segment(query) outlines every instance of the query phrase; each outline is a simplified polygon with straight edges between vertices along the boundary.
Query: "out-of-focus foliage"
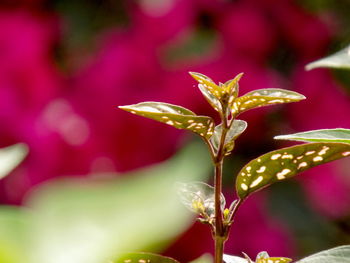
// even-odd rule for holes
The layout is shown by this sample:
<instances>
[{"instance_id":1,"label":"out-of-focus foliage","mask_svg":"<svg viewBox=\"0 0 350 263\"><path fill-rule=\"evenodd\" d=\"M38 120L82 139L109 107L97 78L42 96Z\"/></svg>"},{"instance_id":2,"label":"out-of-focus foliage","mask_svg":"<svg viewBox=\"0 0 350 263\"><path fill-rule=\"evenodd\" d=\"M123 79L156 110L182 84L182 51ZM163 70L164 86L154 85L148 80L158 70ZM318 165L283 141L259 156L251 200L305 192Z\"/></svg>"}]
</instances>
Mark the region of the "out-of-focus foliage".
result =
<instances>
[{"instance_id":1,"label":"out-of-focus foliage","mask_svg":"<svg viewBox=\"0 0 350 263\"><path fill-rule=\"evenodd\" d=\"M309 70L317 68L337 68L350 69L350 46L334 54L318 60L313 62L306 65L306 69Z\"/></svg>"},{"instance_id":2,"label":"out-of-focus foliage","mask_svg":"<svg viewBox=\"0 0 350 263\"><path fill-rule=\"evenodd\" d=\"M5 148L1 148L0 151L0 179L8 175L25 157L27 155L28 149L24 144L17 144Z\"/></svg>"},{"instance_id":3,"label":"out-of-focus foliage","mask_svg":"<svg viewBox=\"0 0 350 263\"><path fill-rule=\"evenodd\" d=\"M205 161L208 157L198 145L187 148L174 159L160 165L135 172L129 176L119 179L91 180L71 180L67 179L50 183L37 190L28 203L29 209L1 207L0 212L0 241L1 247L0 254L6 263L15 263L22 262L24 257L28 262L44 263L95 263L106 262L122 252L146 249L156 251L187 228L192 221L192 217L182 206L177 197L174 185L177 181L198 180L205 180L208 173L209 163ZM190 157L194 155L200 157L194 160Z\"/></svg>"},{"instance_id":4,"label":"out-of-focus foliage","mask_svg":"<svg viewBox=\"0 0 350 263\"><path fill-rule=\"evenodd\" d=\"M323 262L332 263L338 263L340 262L345 263L349 263L350 261L350 246L340 246L342 247L338 247L320 252L313 255L307 257L301 260L296 262L297 263L325 263Z\"/></svg>"},{"instance_id":5,"label":"out-of-focus foliage","mask_svg":"<svg viewBox=\"0 0 350 263\"><path fill-rule=\"evenodd\" d=\"M293 134L275 136L274 139L285 140L301 141L308 142L333 142L350 143L350 130L348 129L344 129L338 128L336 129L323 129L311 131L301 132Z\"/></svg>"}]
</instances>

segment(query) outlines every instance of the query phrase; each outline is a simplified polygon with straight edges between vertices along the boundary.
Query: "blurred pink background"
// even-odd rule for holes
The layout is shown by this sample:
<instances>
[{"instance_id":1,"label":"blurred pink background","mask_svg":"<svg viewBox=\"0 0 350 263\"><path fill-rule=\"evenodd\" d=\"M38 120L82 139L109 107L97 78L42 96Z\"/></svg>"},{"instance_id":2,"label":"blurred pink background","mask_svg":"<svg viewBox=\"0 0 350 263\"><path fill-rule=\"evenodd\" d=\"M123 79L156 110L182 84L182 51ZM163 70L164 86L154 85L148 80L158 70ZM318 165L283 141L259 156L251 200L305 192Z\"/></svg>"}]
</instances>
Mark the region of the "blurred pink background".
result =
<instances>
[{"instance_id":1,"label":"blurred pink background","mask_svg":"<svg viewBox=\"0 0 350 263\"><path fill-rule=\"evenodd\" d=\"M125 172L170 158L186 141L194 139L186 133L121 111L116 106L151 100L183 105L200 114L213 114L187 71L198 71L218 81L224 82L241 72L245 73L240 83L241 94L254 89L267 88L281 88L295 90L305 95L308 99L299 103L255 110L240 116L249 122L248 130L241 138L228 165L236 171L247 161L265 152L286 145L271 139L276 135L322 128L350 127L349 90L342 81L349 80L349 73L340 76L327 70L304 71L305 64L319 58L344 45L347 19L342 14L346 1L319 7L316 1L308 0L309 5L290 0L192 0L84 1L7 0L0 3L0 145L5 146L18 142L26 142L30 148L30 155L11 175L0 182L0 199L3 204L20 204L32 187L52 178L63 176L84 176L97 172ZM296 256L350 241L350 191L349 160L344 160L313 169L294 181L269 191L264 191L249 200L238 216L225 252L238 255L243 250L253 257L261 250L266 250L273 256ZM197 223L164 253L185 262L212 250L212 241L208 228ZM274 192L291 193L296 189L301 196L297 201L293 197L270 202ZM225 193L232 200L233 179L227 177ZM310 218L303 221L288 220L289 212L298 218L298 212ZM232 176L232 170L226 169L227 176ZM317 227L323 227L321 234Z\"/></svg>"}]
</instances>

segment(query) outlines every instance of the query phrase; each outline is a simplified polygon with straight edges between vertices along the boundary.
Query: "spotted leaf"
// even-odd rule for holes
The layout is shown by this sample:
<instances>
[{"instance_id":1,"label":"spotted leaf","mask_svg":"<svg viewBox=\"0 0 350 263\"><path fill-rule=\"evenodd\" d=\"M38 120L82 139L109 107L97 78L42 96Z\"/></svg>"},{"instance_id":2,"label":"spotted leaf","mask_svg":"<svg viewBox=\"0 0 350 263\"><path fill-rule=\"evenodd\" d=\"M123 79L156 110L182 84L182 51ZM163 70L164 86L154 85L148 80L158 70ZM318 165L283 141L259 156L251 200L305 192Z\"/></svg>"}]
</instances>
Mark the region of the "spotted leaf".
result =
<instances>
[{"instance_id":1,"label":"spotted leaf","mask_svg":"<svg viewBox=\"0 0 350 263\"><path fill-rule=\"evenodd\" d=\"M215 191L213 187L207 184L200 182L192 182L190 183L178 183L178 193L182 202L186 207L192 211L205 217L215 217ZM224 210L226 202L225 197L221 194L221 209Z\"/></svg>"},{"instance_id":2,"label":"spotted leaf","mask_svg":"<svg viewBox=\"0 0 350 263\"><path fill-rule=\"evenodd\" d=\"M259 107L277 104L295 102L305 99L306 97L296 92L291 91L282 89L261 89L259 90L255 90L246 94L243 96L239 97L235 100L231 109L233 117L241 113L248 110Z\"/></svg>"},{"instance_id":3,"label":"spotted leaf","mask_svg":"<svg viewBox=\"0 0 350 263\"><path fill-rule=\"evenodd\" d=\"M118 257L116 260L111 261L111 263L179 263L178 261L169 257L167 257L151 253L146 253L141 252L137 253L128 253Z\"/></svg>"},{"instance_id":4,"label":"spotted leaf","mask_svg":"<svg viewBox=\"0 0 350 263\"><path fill-rule=\"evenodd\" d=\"M292 259L283 257L270 257L268 258L260 259L255 262L256 263L288 263L292 261Z\"/></svg>"},{"instance_id":5,"label":"spotted leaf","mask_svg":"<svg viewBox=\"0 0 350 263\"><path fill-rule=\"evenodd\" d=\"M200 90L206 99L209 103L216 111L221 112L222 110L222 106L220 100L216 97L208 90L202 85L200 83L198 86Z\"/></svg>"},{"instance_id":6,"label":"spotted leaf","mask_svg":"<svg viewBox=\"0 0 350 263\"><path fill-rule=\"evenodd\" d=\"M334 54L318 60L307 65L306 66L306 70L310 70L316 68L337 68L350 69L350 46L348 46L348 47L342 50L337 52Z\"/></svg>"},{"instance_id":7,"label":"spotted leaf","mask_svg":"<svg viewBox=\"0 0 350 263\"><path fill-rule=\"evenodd\" d=\"M239 73L235 78L224 83L223 86L227 94L231 95L233 98L234 99L238 96L239 90L239 82L241 78L243 75L243 73Z\"/></svg>"},{"instance_id":8,"label":"spotted leaf","mask_svg":"<svg viewBox=\"0 0 350 263\"><path fill-rule=\"evenodd\" d=\"M226 135L225 142L225 152L228 154L233 150L234 146L234 140L240 135L244 132L247 127L247 122L246 122L242 120L234 120L231 126L231 127ZM221 124L217 126L216 126L214 130L214 133L210 140L215 150L216 151L217 151L220 144L221 137L222 133L222 125Z\"/></svg>"},{"instance_id":9,"label":"spotted leaf","mask_svg":"<svg viewBox=\"0 0 350 263\"><path fill-rule=\"evenodd\" d=\"M270 257L267 252L263 251L264 252L260 252L257 256L255 263L288 263L292 261L292 259L283 257Z\"/></svg>"},{"instance_id":10,"label":"spotted leaf","mask_svg":"<svg viewBox=\"0 0 350 263\"><path fill-rule=\"evenodd\" d=\"M345 157L350 155L350 144L338 143L309 143L290 147L270 152L259 157L251 161L246 165L242 169L239 173L236 180L236 187L238 195L243 199L247 197L248 195L261 189L271 184L291 177L312 167Z\"/></svg>"},{"instance_id":11,"label":"spotted leaf","mask_svg":"<svg viewBox=\"0 0 350 263\"><path fill-rule=\"evenodd\" d=\"M200 88L202 92L202 90L206 90L211 94L219 100L224 92L222 88L220 86L216 85L214 81L208 77L200 73L193 72L189 72L189 73L194 79L198 81L199 85L199 89Z\"/></svg>"},{"instance_id":12,"label":"spotted leaf","mask_svg":"<svg viewBox=\"0 0 350 263\"><path fill-rule=\"evenodd\" d=\"M132 105L124 106L120 106L119 108L132 113L138 115L162 122L179 129L184 129L189 130L202 136L209 139L212 136L214 128L214 122L211 117L203 116L198 116L191 111L182 107L166 103L158 102L143 102L141 103Z\"/></svg>"},{"instance_id":13,"label":"spotted leaf","mask_svg":"<svg viewBox=\"0 0 350 263\"><path fill-rule=\"evenodd\" d=\"M275 139L284 140L302 141L307 142L337 142L350 143L350 129L346 129L339 128L335 129L323 129L297 133L294 134L282 135L274 137Z\"/></svg>"}]
</instances>

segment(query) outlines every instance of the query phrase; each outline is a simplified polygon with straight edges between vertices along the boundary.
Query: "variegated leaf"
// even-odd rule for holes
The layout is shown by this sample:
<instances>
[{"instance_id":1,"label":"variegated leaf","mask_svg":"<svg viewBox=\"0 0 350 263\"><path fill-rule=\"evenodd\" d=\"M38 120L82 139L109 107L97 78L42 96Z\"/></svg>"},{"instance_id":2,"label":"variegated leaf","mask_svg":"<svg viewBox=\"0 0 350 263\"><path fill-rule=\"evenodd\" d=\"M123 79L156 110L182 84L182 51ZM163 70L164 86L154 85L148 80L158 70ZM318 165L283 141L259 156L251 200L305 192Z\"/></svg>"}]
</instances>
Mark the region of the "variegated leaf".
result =
<instances>
[{"instance_id":1,"label":"variegated leaf","mask_svg":"<svg viewBox=\"0 0 350 263\"><path fill-rule=\"evenodd\" d=\"M283 257L270 257L266 251L261 251L257 256L255 263L288 263L292 261L292 259Z\"/></svg>"},{"instance_id":2,"label":"variegated leaf","mask_svg":"<svg viewBox=\"0 0 350 263\"><path fill-rule=\"evenodd\" d=\"M215 124L212 118L205 116L198 116L190 110L184 108L179 106L166 103L158 102L143 102L141 103L132 105L124 106L120 106L119 108L132 113L138 115L162 122L179 129L186 129L198 134L203 137L208 139L212 136Z\"/></svg>"},{"instance_id":3,"label":"variegated leaf","mask_svg":"<svg viewBox=\"0 0 350 263\"><path fill-rule=\"evenodd\" d=\"M243 73L240 73L233 79L226 82L222 85L225 92L227 94L228 106L229 107L231 108L233 104L235 99L238 97L239 89L239 82L241 78L243 75Z\"/></svg>"},{"instance_id":4,"label":"variegated leaf","mask_svg":"<svg viewBox=\"0 0 350 263\"><path fill-rule=\"evenodd\" d=\"M350 155L350 144L338 143L309 143L285 148L267 153L251 161L246 165L242 169L239 173L236 180L236 186L237 192L241 199L245 198L250 194L259 190L271 184L291 177L312 167L345 157Z\"/></svg>"},{"instance_id":5,"label":"variegated leaf","mask_svg":"<svg viewBox=\"0 0 350 263\"><path fill-rule=\"evenodd\" d=\"M213 187L207 184L200 182L192 182L190 183L178 183L178 193L183 204L189 209L194 212L203 216L214 217L215 215L215 191ZM221 194L221 209L224 210L226 202L225 197Z\"/></svg>"},{"instance_id":6,"label":"variegated leaf","mask_svg":"<svg viewBox=\"0 0 350 263\"><path fill-rule=\"evenodd\" d=\"M322 129L296 133L294 134L282 135L274 137L274 139L285 140L301 141L308 142L337 142L350 143L350 129L346 129L339 128L335 129Z\"/></svg>"},{"instance_id":7,"label":"variegated leaf","mask_svg":"<svg viewBox=\"0 0 350 263\"><path fill-rule=\"evenodd\" d=\"M262 251L257 255L255 263L287 263L292 261L292 259L283 257L270 257L266 251Z\"/></svg>"},{"instance_id":8,"label":"variegated leaf","mask_svg":"<svg viewBox=\"0 0 350 263\"><path fill-rule=\"evenodd\" d=\"M109 262L113 263L179 263L178 261L169 257L165 257L165 256L149 253L140 252L138 253L127 253L120 256L115 260Z\"/></svg>"},{"instance_id":9,"label":"variegated leaf","mask_svg":"<svg viewBox=\"0 0 350 263\"><path fill-rule=\"evenodd\" d=\"M240 135L244 132L247 127L247 122L246 122L242 120L233 120L233 122L230 129L229 130L226 135L225 142L225 153L229 153L233 150L234 146L234 140ZM221 124L217 126L216 126L214 130L214 133L210 140L215 150L217 151L220 143L222 131L222 126Z\"/></svg>"},{"instance_id":10,"label":"variegated leaf","mask_svg":"<svg viewBox=\"0 0 350 263\"><path fill-rule=\"evenodd\" d=\"M198 86L200 90L206 99L209 103L216 111L221 112L222 110L222 106L219 99L213 95L210 91L206 89L203 85L199 84Z\"/></svg>"},{"instance_id":11,"label":"variegated leaf","mask_svg":"<svg viewBox=\"0 0 350 263\"><path fill-rule=\"evenodd\" d=\"M202 90L203 89L207 90L214 96L218 99L220 99L223 93L223 91L221 87L215 84L215 82L211 79L203 74L194 72L189 72L189 73L194 79L198 81L200 89Z\"/></svg>"},{"instance_id":12,"label":"variegated leaf","mask_svg":"<svg viewBox=\"0 0 350 263\"><path fill-rule=\"evenodd\" d=\"M233 117L241 113L248 110L259 107L277 104L295 102L305 99L306 97L296 92L291 91L282 89L261 89L259 90L255 90L244 95L239 97L235 100L231 109Z\"/></svg>"},{"instance_id":13,"label":"variegated leaf","mask_svg":"<svg viewBox=\"0 0 350 263\"><path fill-rule=\"evenodd\" d=\"M256 263L288 263L292 261L292 259L283 257L270 257L268 258L260 259L255 262Z\"/></svg>"}]
</instances>

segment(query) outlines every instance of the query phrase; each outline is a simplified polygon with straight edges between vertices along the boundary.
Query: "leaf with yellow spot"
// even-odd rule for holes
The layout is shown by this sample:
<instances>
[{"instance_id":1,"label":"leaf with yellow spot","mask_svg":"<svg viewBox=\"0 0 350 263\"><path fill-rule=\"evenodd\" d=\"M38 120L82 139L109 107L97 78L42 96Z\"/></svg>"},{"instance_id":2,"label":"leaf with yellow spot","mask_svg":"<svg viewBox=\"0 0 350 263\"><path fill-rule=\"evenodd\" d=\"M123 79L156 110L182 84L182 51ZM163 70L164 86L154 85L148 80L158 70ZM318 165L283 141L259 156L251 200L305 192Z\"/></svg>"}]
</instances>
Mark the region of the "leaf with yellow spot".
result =
<instances>
[{"instance_id":1,"label":"leaf with yellow spot","mask_svg":"<svg viewBox=\"0 0 350 263\"><path fill-rule=\"evenodd\" d=\"M274 139L285 140L301 141L308 142L335 142L350 143L350 129L347 129L338 128L334 129L322 129L296 133L294 134L282 135L274 137Z\"/></svg>"},{"instance_id":2,"label":"leaf with yellow spot","mask_svg":"<svg viewBox=\"0 0 350 263\"><path fill-rule=\"evenodd\" d=\"M215 191L213 187L205 183L199 182L191 182L189 183L178 183L178 193L180 197L182 203L190 210L205 217L215 217ZM221 209L224 210L226 204L225 197L221 194Z\"/></svg>"},{"instance_id":3,"label":"leaf with yellow spot","mask_svg":"<svg viewBox=\"0 0 350 263\"><path fill-rule=\"evenodd\" d=\"M228 96L227 95L228 105L230 107L233 105L234 101L238 96L239 90L239 81L243 75L243 73L239 73L235 78L224 83L222 86Z\"/></svg>"},{"instance_id":4,"label":"leaf with yellow spot","mask_svg":"<svg viewBox=\"0 0 350 263\"><path fill-rule=\"evenodd\" d=\"M144 102L136 104L125 106L119 106L119 108L137 115L152 119L169 125L179 129L184 129L189 130L199 135L208 139L212 136L214 129L215 124L212 118L205 116L199 116L189 110L179 106L166 103L158 102Z\"/></svg>"},{"instance_id":5,"label":"leaf with yellow spot","mask_svg":"<svg viewBox=\"0 0 350 263\"><path fill-rule=\"evenodd\" d=\"M117 257L117 259L109 262L113 263L179 263L178 261L172 258L159 255L151 253L137 252L139 253L127 253Z\"/></svg>"},{"instance_id":6,"label":"leaf with yellow spot","mask_svg":"<svg viewBox=\"0 0 350 263\"><path fill-rule=\"evenodd\" d=\"M255 263L288 263L292 261L292 259L283 257L270 257L266 251L262 251L264 252L260 252L257 256Z\"/></svg>"},{"instance_id":7,"label":"leaf with yellow spot","mask_svg":"<svg viewBox=\"0 0 350 263\"><path fill-rule=\"evenodd\" d=\"M228 81L224 83L220 83L219 85L215 84L213 80L206 76L202 74L194 72L188 72L192 77L199 82L198 86L200 90L209 103L216 111L221 112L223 111L223 108L228 109L231 107L234 101L238 95L239 85L238 83L243 74L243 73L238 74L235 78Z\"/></svg>"},{"instance_id":8,"label":"leaf with yellow spot","mask_svg":"<svg viewBox=\"0 0 350 263\"><path fill-rule=\"evenodd\" d=\"M243 199L247 197L248 195L261 189L273 183L292 177L297 174L315 166L346 157L350 155L350 144L340 143L309 143L285 148L267 153L251 161L246 165L242 169L239 173L236 180L236 189L239 196Z\"/></svg>"},{"instance_id":9,"label":"leaf with yellow spot","mask_svg":"<svg viewBox=\"0 0 350 263\"><path fill-rule=\"evenodd\" d=\"M259 90L255 90L248 93L242 96L237 98L234 102L231 108L232 116L236 116L241 113L248 110L259 107L272 105L277 104L295 102L305 99L306 97L296 92L291 91L282 89L261 89Z\"/></svg>"},{"instance_id":10,"label":"leaf with yellow spot","mask_svg":"<svg viewBox=\"0 0 350 263\"><path fill-rule=\"evenodd\" d=\"M270 258L260 259L255 262L256 263L288 263L292 261L292 259L283 257L268 257Z\"/></svg>"},{"instance_id":11,"label":"leaf with yellow spot","mask_svg":"<svg viewBox=\"0 0 350 263\"><path fill-rule=\"evenodd\" d=\"M225 153L228 154L233 150L234 146L234 140L240 135L244 132L247 127L247 122L246 122L242 120L238 120L234 119L232 124L226 135L225 142ZM222 133L222 126L221 124L215 127L213 136L210 139L215 151L217 151L220 144L221 137Z\"/></svg>"},{"instance_id":12,"label":"leaf with yellow spot","mask_svg":"<svg viewBox=\"0 0 350 263\"><path fill-rule=\"evenodd\" d=\"M210 93L211 94L219 100L224 92L224 91L220 86L216 85L214 81L210 78L206 76L203 74L195 72L189 72L189 73L194 79L198 81L199 85L200 90L201 89L209 91Z\"/></svg>"},{"instance_id":13,"label":"leaf with yellow spot","mask_svg":"<svg viewBox=\"0 0 350 263\"><path fill-rule=\"evenodd\" d=\"M202 85L200 83L198 86L200 90L206 99L209 103L216 111L221 112L222 110L222 106L220 100L216 97L208 90Z\"/></svg>"}]
</instances>

